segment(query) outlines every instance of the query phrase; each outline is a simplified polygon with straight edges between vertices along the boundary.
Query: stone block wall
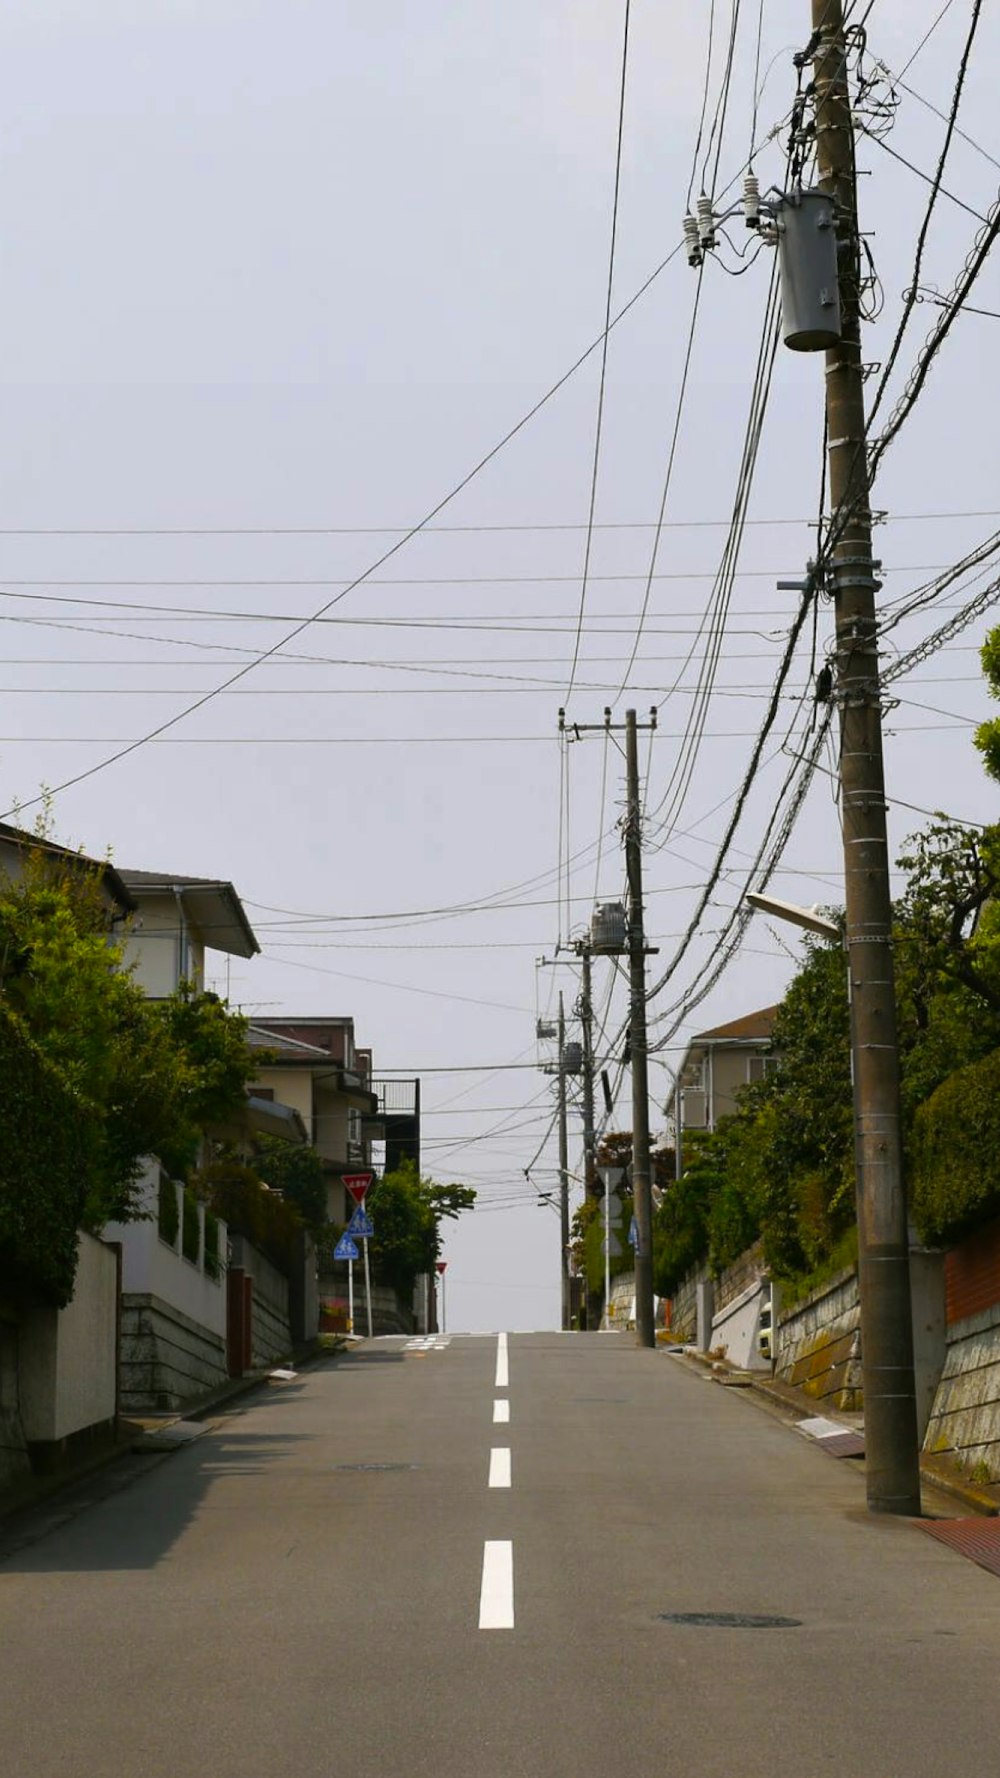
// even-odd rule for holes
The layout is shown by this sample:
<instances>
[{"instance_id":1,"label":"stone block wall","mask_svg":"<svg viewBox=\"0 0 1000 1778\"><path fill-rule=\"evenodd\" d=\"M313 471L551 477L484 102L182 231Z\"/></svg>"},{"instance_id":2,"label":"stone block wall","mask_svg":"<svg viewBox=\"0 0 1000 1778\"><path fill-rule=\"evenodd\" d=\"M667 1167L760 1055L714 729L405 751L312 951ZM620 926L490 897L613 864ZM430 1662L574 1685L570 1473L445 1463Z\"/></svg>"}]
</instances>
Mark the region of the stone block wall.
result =
<instances>
[{"instance_id":1,"label":"stone block wall","mask_svg":"<svg viewBox=\"0 0 1000 1778\"><path fill-rule=\"evenodd\" d=\"M778 1308L775 1374L781 1380L801 1388L816 1399L818 1405L852 1412L862 1406L860 1350L860 1307L856 1274L852 1269L838 1276L791 1308Z\"/></svg>"},{"instance_id":2,"label":"stone block wall","mask_svg":"<svg viewBox=\"0 0 1000 1778\"><path fill-rule=\"evenodd\" d=\"M1000 1479L1000 1303L949 1326L945 1363L925 1439L925 1449L931 1452L955 1451L967 1473L978 1469L982 1481Z\"/></svg>"},{"instance_id":3,"label":"stone block wall","mask_svg":"<svg viewBox=\"0 0 1000 1778\"><path fill-rule=\"evenodd\" d=\"M121 1410L124 1414L179 1409L204 1395L227 1379L226 1343L224 1336L196 1321L173 1305L150 1293L123 1296L121 1321L120 1382Z\"/></svg>"}]
</instances>

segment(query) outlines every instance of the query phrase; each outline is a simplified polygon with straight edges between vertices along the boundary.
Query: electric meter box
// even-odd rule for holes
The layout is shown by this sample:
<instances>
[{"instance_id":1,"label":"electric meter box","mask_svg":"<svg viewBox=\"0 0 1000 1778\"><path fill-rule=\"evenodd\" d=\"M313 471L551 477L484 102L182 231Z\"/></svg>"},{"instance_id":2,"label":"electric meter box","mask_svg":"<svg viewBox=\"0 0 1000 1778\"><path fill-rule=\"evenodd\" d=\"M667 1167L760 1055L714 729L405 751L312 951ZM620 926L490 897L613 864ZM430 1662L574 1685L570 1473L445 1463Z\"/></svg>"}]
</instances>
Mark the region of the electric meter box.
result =
<instances>
[{"instance_id":1,"label":"electric meter box","mask_svg":"<svg viewBox=\"0 0 1000 1778\"><path fill-rule=\"evenodd\" d=\"M777 228L784 343L792 350L804 352L824 350L836 344L841 336L838 265L834 205L829 195L817 189L787 194L774 208Z\"/></svg>"},{"instance_id":2,"label":"electric meter box","mask_svg":"<svg viewBox=\"0 0 1000 1778\"><path fill-rule=\"evenodd\" d=\"M581 1043L574 1041L564 1043L563 1052L563 1067L565 1074L574 1076L581 1074L583 1066L583 1052Z\"/></svg>"}]
</instances>

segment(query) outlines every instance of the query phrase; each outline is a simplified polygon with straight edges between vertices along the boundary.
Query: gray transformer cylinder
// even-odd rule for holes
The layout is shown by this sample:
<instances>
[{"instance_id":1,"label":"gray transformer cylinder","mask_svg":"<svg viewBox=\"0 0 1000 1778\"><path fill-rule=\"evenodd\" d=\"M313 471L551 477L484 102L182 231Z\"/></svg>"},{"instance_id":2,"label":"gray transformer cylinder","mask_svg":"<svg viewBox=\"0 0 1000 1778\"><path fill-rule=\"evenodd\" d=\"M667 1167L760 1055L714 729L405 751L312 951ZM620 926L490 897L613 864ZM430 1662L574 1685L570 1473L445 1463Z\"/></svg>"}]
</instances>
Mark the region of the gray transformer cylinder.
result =
<instances>
[{"instance_id":1,"label":"gray transformer cylinder","mask_svg":"<svg viewBox=\"0 0 1000 1778\"><path fill-rule=\"evenodd\" d=\"M784 344L794 351L820 351L833 345L841 338L837 244L832 200L821 190L809 190L787 195L776 208Z\"/></svg>"}]
</instances>

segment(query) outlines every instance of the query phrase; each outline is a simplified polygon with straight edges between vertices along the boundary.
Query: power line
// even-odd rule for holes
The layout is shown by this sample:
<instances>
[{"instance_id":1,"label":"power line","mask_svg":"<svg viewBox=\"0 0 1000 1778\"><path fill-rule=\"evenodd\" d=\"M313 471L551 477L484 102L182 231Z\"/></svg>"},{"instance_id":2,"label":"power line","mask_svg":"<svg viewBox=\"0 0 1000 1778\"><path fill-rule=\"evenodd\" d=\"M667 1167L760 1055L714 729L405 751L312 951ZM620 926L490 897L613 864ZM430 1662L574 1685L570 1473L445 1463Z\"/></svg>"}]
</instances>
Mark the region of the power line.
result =
<instances>
[{"instance_id":1,"label":"power line","mask_svg":"<svg viewBox=\"0 0 1000 1778\"><path fill-rule=\"evenodd\" d=\"M614 276L621 174L623 136L627 79L630 0L625 0L615 167L604 328L602 338L600 374L587 529L577 625L568 685L564 698L567 702L574 684L582 636L592 544L598 481Z\"/></svg>"}]
</instances>

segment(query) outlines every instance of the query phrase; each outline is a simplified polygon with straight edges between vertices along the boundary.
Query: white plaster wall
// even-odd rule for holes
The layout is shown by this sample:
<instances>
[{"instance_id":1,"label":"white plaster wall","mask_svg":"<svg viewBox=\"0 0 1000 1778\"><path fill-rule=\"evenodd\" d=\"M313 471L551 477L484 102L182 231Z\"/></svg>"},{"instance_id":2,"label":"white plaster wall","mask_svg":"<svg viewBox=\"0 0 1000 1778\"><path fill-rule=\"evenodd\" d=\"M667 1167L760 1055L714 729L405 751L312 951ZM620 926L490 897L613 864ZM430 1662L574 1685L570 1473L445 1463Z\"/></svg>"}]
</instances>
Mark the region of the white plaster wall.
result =
<instances>
[{"instance_id":1,"label":"white plaster wall","mask_svg":"<svg viewBox=\"0 0 1000 1778\"><path fill-rule=\"evenodd\" d=\"M220 1222L220 1252L223 1258L219 1277L215 1281L180 1253L180 1202L177 1247L172 1249L159 1235L157 1221L159 1166L155 1162L147 1164L140 1182L141 1201L147 1218L125 1224L109 1223L104 1232L107 1239L121 1243L123 1256L123 1295L151 1295L170 1305L211 1333L226 1338L225 1256L227 1248L227 1226ZM174 1184L179 1197L183 1188Z\"/></svg>"},{"instance_id":2,"label":"white plaster wall","mask_svg":"<svg viewBox=\"0 0 1000 1778\"><path fill-rule=\"evenodd\" d=\"M117 1359L117 1266L115 1252L88 1234L81 1232L74 1298L64 1310L42 1308L29 1312L21 1326L19 1359L21 1414L25 1437L29 1442L60 1440L87 1427L107 1422L115 1415Z\"/></svg>"}]
</instances>

